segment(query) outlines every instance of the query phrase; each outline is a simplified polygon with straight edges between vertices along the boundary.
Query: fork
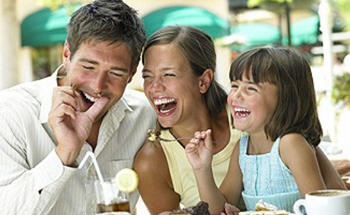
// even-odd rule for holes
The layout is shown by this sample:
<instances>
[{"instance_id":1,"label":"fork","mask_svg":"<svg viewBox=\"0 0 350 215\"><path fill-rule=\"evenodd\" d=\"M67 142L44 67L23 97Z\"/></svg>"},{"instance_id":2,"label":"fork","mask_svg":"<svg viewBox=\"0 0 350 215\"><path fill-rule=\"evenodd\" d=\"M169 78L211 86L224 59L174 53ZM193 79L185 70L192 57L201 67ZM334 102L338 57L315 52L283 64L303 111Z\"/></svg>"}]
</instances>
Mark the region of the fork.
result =
<instances>
[{"instance_id":1,"label":"fork","mask_svg":"<svg viewBox=\"0 0 350 215\"><path fill-rule=\"evenodd\" d=\"M179 141L182 140L190 140L194 137L182 137L178 138L170 139L163 138L158 136L157 139L165 142Z\"/></svg>"},{"instance_id":2,"label":"fork","mask_svg":"<svg viewBox=\"0 0 350 215\"><path fill-rule=\"evenodd\" d=\"M190 140L194 137L183 137L171 139L161 138L163 137L157 137L157 139L165 142L169 142L183 140ZM216 141L212 141L213 144L217 143Z\"/></svg>"}]
</instances>

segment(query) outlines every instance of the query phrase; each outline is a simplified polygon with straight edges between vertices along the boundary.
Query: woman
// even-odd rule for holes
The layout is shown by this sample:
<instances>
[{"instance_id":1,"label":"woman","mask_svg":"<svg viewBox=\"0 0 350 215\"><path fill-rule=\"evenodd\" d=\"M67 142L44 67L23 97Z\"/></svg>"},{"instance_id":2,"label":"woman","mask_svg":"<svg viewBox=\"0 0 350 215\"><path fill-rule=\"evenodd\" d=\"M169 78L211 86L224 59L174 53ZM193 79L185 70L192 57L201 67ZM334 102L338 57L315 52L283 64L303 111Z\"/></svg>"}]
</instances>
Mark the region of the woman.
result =
<instances>
[{"instance_id":1,"label":"woman","mask_svg":"<svg viewBox=\"0 0 350 215\"><path fill-rule=\"evenodd\" d=\"M212 39L204 32L195 28L187 26L168 26L154 33L146 43L143 54L143 65L144 91L158 116L158 127L154 134L156 138L148 140L138 153L135 160L135 168L140 178L139 189L140 193L147 207L152 215L167 211L178 209L181 203L184 207L196 205L200 199L192 169L186 157L184 148L196 131L211 129L214 142L214 154L212 166L215 182L219 186L225 177L233 148L240 136L241 132L233 128L229 110L226 105L227 94L215 80L216 58L215 49ZM326 159L322 159L327 172L335 171ZM233 213L228 206L227 214ZM324 154L321 151L321 159ZM329 174L331 178L334 174Z\"/></svg>"}]
</instances>

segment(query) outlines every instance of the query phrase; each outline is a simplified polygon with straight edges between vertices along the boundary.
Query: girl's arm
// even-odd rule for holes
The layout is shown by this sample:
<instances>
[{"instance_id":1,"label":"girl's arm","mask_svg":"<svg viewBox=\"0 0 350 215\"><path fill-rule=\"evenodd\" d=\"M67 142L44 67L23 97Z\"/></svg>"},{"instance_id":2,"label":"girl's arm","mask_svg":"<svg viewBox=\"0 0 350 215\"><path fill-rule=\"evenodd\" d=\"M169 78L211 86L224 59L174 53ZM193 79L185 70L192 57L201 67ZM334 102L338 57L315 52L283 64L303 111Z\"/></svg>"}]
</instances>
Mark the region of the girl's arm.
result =
<instances>
[{"instance_id":1,"label":"girl's arm","mask_svg":"<svg viewBox=\"0 0 350 215\"><path fill-rule=\"evenodd\" d=\"M207 130L206 132L197 132L194 139L186 146L186 154L188 159L192 166L195 175L200 196L202 201L208 202L209 208L211 214L220 214L224 210L224 206L227 201L225 197L218 188L215 183L213 176L212 168L211 164L212 160L212 148L211 131ZM231 158L228 172L223 182L224 187L224 191L230 194L231 201L228 202L233 203L238 203L240 191L236 190L235 181L239 180L239 177L230 177L234 173L230 173L230 170L234 172L235 166L233 160L238 161L238 159ZM238 191L237 201L235 202L235 198L232 198L234 191Z\"/></svg>"},{"instance_id":2,"label":"girl's arm","mask_svg":"<svg viewBox=\"0 0 350 215\"><path fill-rule=\"evenodd\" d=\"M227 202L231 204L236 206L239 205L241 197L241 193L243 189L242 174L241 170L239 166L239 156L240 148L239 139L236 144L232 153L227 175L226 176L220 187L220 189L223 194L226 198Z\"/></svg>"},{"instance_id":3,"label":"girl's arm","mask_svg":"<svg viewBox=\"0 0 350 215\"><path fill-rule=\"evenodd\" d=\"M209 210L211 214L220 214L223 210L226 200L216 185L213 177L212 166L211 166L213 154L212 149L211 129L206 131L198 132L195 133L195 137L186 145L186 155L193 169L194 173L196 179L200 197L201 200L207 202L209 205Z\"/></svg>"},{"instance_id":4,"label":"girl's arm","mask_svg":"<svg viewBox=\"0 0 350 215\"><path fill-rule=\"evenodd\" d=\"M135 169L139 177L139 184L138 188L143 200L149 211L153 215L157 215L162 212L167 211L171 211L177 209L179 209L180 197L174 190L173 188L169 170L163 149L158 143L151 142L147 142L140 150L137 155L135 159Z\"/></svg>"},{"instance_id":5,"label":"girl's arm","mask_svg":"<svg viewBox=\"0 0 350 215\"><path fill-rule=\"evenodd\" d=\"M295 179L302 197L304 198L306 193L316 190L326 189L326 187L319 167L314 149L310 145L302 135L293 133L294 134L287 134L281 138L280 147L280 152L282 160L285 164L291 171Z\"/></svg>"},{"instance_id":6,"label":"girl's arm","mask_svg":"<svg viewBox=\"0 0 350 215\"><path fill-rule=\"evenodd\" d=\"M322 174L323 179L326 185L327 189L339 189L346 190L344 183L343 183L339 174L335 169L329 160L323 152L320 147L317 147L315 148L317 160Z\"/></svg>"}]
</instances>

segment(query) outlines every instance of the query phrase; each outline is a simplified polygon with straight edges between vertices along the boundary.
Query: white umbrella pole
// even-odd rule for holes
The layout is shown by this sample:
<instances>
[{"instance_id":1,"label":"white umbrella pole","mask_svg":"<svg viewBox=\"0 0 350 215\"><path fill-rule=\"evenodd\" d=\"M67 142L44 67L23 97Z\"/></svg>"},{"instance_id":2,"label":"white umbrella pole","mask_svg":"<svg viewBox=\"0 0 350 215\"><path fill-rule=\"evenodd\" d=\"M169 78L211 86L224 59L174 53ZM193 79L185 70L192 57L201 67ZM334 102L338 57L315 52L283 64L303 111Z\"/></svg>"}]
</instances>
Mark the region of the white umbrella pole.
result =
<instances>
[{"instance_id":1,"label":"white umbrella pole","mask_svg":"<svg viewBox=\"0 0 350 215\"><path fill-rule=\"evenodd\" d=\"M327 122L328 127L328 131L333 135L333 142L337 142L336 126L334 109L332 105L331 98L331 92L333 85L333 64L334 58L332 49L333 43L332 38L333 18L332 9L329 0L321 0L318 11L320 20L320 29L322 33L323 52L324 60L324 66L323 66L325 74L326 94L326 103L328 107L330 115L329 122Z\"/></svg>"}]
</instances>

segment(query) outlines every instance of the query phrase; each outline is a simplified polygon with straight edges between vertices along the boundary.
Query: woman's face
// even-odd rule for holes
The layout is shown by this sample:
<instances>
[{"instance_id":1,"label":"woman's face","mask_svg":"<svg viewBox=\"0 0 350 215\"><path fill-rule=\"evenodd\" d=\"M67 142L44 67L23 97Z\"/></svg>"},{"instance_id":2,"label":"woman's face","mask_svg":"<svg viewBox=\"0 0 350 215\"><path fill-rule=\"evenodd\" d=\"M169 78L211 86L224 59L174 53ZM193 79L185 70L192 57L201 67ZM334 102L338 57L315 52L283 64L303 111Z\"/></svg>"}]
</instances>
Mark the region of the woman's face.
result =
<instances>
[{"instance_id":1,"label":"woman's face","mask_svg":"<svg viewBox=\"0 0 350 215\"><path fill-rule=\"evenodd\" d=\"M142 72L142 76L144 80L144 91L154 109L158 116L158 121L162 126L167 128L182 124L188 126L188 123L194 123L191 117L198 112L198 107L205 105L199 87L199 78L194 75L186 58L176 46L172 44L152 45L144 54L144 67Z\"/></svg>"}]
</instances>

